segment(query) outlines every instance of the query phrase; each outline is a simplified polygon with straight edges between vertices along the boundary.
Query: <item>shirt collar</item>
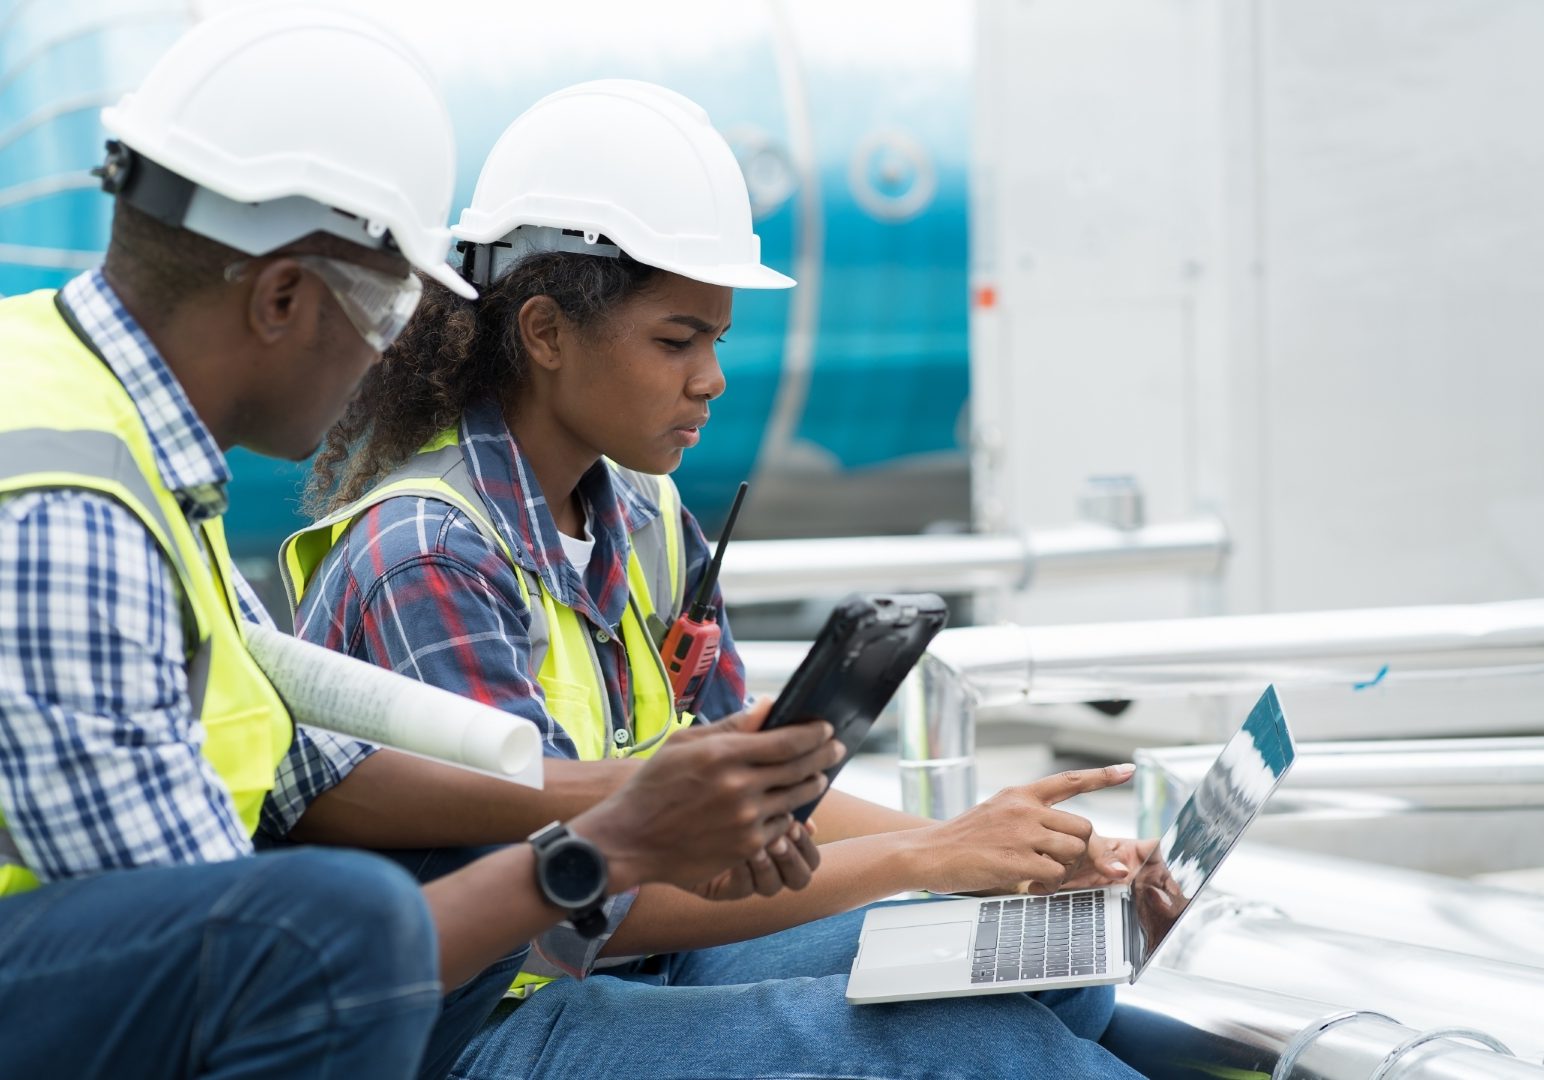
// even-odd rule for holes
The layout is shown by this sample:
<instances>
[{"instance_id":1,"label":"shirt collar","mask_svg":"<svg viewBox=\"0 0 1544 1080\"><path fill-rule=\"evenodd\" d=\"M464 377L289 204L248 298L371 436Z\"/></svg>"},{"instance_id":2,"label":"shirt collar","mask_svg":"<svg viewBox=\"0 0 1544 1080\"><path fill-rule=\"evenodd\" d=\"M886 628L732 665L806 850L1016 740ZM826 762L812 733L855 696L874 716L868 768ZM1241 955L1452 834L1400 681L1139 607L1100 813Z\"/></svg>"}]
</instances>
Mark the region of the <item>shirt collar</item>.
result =
<instances>
[{"instance_id":1,"label":"shirt collar","mask_svg":"<svg viewBox=\"0 0 1544 1080\"><path fill-rule=\"evenodd\" d=\"M231 477L229 467L209 430L193 408L183 388L141 326L131 316L98 267L75 278L63 287L59 297L132 399L146 428L162 482L172 491L189 516L199 520L223 515L227 505L227 485Z\"/></svg>"},{"instance_id":2,"label":"shirt collar","mask_svg":"<svg viewBox=\"0 0 1544 1080\"><path fill-rule=\"evenodd\" d=\"M626 588L589 588L563 554L559 531L529 463L495 403L481 402L469 406L463 415L460 436L470 474L503 537L522 566L540 576L553 596L566 606L583 609L607 625L617 625L627 601ZM656 505L630 484L618 482L606 461L599 461L584 474L577 487L596 543L589 571L590 584L620 578L625 583L625 564L630 548L630 536L660 515Z\"/></svg>"}]
</instances>

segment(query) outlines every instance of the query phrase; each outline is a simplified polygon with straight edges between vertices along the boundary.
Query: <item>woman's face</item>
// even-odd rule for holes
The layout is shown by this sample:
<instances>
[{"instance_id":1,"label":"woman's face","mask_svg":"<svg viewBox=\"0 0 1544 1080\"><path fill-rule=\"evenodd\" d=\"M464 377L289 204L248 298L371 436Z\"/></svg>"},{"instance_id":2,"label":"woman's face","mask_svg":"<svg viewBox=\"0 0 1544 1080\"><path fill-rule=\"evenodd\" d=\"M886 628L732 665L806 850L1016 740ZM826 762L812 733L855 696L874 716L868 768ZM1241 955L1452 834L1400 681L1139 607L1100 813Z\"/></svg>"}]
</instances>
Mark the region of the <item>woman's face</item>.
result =
<instances>
[{"instance_id":1,"label":"woman's face","mask_svg":"<svg viewBox=\"0 0 1544 1080\"><path fill-rule=\"evenodd\" d=\"M605 322L566 336L575 349L571 357L567 348L555 381L552 405L559 420L582 445L628 468L652 474L669 473L679 465L686 450L696 445L709 415L709 402L724 391L725 381L715 349L730 325L734 290L665 273L614 310Z\"/></svg>"}]
</instances>

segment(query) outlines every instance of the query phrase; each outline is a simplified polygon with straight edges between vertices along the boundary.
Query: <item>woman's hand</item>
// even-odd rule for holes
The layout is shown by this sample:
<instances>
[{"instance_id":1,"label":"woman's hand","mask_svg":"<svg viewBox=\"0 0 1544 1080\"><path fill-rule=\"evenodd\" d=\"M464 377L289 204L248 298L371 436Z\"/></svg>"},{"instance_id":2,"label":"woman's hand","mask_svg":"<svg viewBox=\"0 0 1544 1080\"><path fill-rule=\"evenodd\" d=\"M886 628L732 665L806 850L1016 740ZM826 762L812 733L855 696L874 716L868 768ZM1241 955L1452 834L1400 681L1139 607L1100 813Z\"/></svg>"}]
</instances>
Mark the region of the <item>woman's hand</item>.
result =
<instances>
[{"instance_id":1,"label":"woman's hand","mask_svg":"<svg viewBox=\"0 0 1544 1080\"><path fill-rule=\"evenodd\" d=\"M895 836L910 847L920 875L919 886L933 892L958 893L985 891L1047 894L1094 873L1109 874L1126 850L1096 837L1087 819L1054 808L1056 804L1077 794L1125 783L1135 773L1132 765L1117 765L1099 769L1064 772L1031 784L1005 789L981 804L949 821ZM1090 842L1100 841L1091 859Z\"/></svg>"},{"instance_id":2,"label":"woman's hand","mask_svg":"<svg viewBox=\"0 0 1544 1080\"><path fill-rule=\"evenodd\" d=\"M1139 840L1123 838L1108 838L1093 834L1089 838L1084 861L1069 869L1067 878L1062 883L1062 889L1097 888L1115 884L1128 883L1156 844L1156 840Z\"/></svg>"},{"instance_id":3,"label":"woman's hand","mask_svg":"<svg viewBox=\"0 0 1544 1080\"><path fill-rule=\"evenodd\" d=\"M787 832L763 851L737 866L690 890L706 900L738 900L754 895L771 896L785 888L799 890L807 886L820 862L820 852L814 840L815 826L813 820L804 825L795 820L791 822Z\"/></svg>"},{"instance_id":4,"label":"woman's hand","mask_svg":"<svg viewBox=\"0 0 1544 1080\"><path fill-rule=\"evenodd\" d=\"M828 785L823 773L846 752L828 723L796 724L770 732L758 731L771 705L770 698L724 720L676 734L613 795L569 823L574 832L597 844L608 858L613 889L621 890L650 880L676 885L715 898L738 898L752 891L764 895L806 885L820 859L806 828L791 839L792 811L817 797Z\"/></svg>"}]
</instances>

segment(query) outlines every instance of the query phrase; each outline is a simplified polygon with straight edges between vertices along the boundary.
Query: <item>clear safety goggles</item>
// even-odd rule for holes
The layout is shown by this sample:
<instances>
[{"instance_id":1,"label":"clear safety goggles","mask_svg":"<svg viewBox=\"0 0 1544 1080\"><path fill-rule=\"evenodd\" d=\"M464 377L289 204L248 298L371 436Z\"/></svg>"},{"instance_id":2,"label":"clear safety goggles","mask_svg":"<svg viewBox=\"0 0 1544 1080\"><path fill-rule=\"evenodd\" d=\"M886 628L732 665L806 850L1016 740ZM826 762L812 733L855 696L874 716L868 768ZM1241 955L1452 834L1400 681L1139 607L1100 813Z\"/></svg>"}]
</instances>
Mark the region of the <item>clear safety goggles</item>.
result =
<instances>
[{"instance_id":1,"label":"clear safety goggles","mask_svg":"<svg viewBox=\"0 0 1544 1080\"><path fill-rule=\"evenodd\" d=\"M410 320L421 298L423 284L415 274L400 277L347 261L311 254L288 256L315 274L322 280L359 334L375 351L384 352L399 336ZM229 281L240 280L251 260L243 260L227 266L224 277Z\"/></svg>"}]
</instances>

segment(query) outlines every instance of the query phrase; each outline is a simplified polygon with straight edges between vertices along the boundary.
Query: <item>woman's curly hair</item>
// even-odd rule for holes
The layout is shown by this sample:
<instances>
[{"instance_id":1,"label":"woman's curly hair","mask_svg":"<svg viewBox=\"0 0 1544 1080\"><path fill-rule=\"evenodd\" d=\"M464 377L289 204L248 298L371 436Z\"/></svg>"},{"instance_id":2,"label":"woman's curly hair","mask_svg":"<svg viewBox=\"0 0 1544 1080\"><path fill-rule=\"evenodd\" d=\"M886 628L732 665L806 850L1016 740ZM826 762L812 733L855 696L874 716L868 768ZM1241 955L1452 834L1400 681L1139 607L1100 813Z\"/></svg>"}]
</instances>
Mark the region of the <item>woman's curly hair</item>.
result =
<instances>
[{"instance_id":1,"label":"woman's curly hair","mask_svg":"<svg viewBox=\"0 0 1544 1080\"><path fill-rule=\"evenodd\" d=\"M423 298L407 328L363 379L358 395L329 433L312 466L302 504L304 511L316 518L357 499L437 434L457 423L468 405L488 398L506 405L517 396L529 376L529 362L516 319L525 302L540 295L551 298L568 319L583 330L603 324L616 307L644 288L661 272L623 254L620 258L550 251L528 257L470 302L423 274Z\"/></svg>"}]
</instances>

